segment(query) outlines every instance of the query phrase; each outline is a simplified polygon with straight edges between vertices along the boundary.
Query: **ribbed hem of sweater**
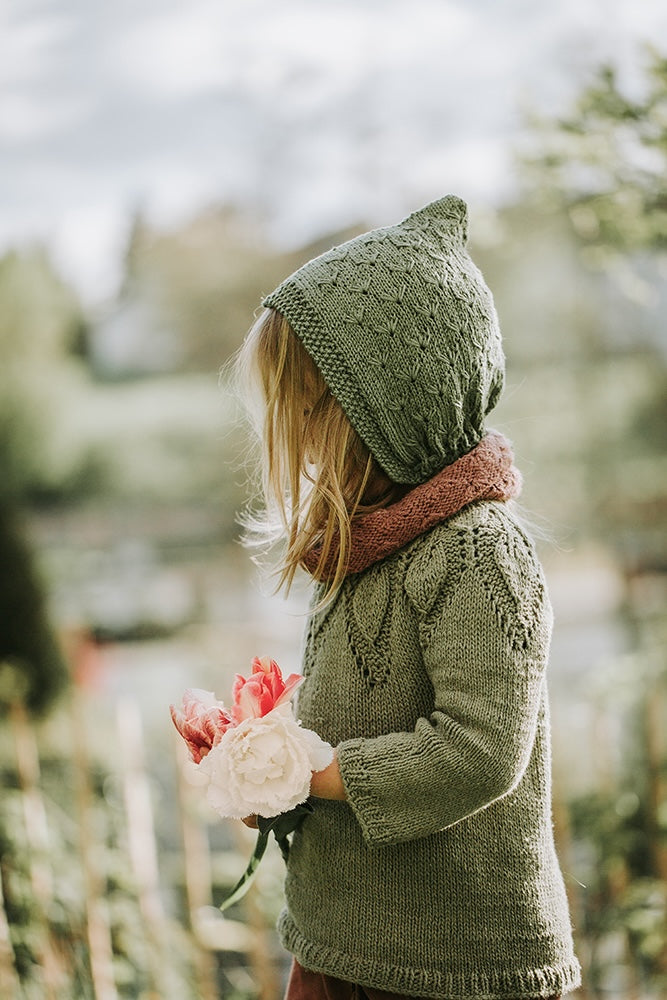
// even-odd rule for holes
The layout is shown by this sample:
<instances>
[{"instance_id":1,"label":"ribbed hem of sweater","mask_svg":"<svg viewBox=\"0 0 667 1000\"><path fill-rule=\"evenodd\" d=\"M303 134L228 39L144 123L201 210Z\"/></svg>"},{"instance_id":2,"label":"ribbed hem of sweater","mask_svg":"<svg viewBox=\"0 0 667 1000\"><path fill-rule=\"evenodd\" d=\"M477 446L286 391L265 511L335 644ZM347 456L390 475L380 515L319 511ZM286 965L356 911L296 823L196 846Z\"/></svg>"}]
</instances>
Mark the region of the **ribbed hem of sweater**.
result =
<instances>
[{"instance_id":1,"label":"ribbed hem of sweater","mask_svg":"<svg viewBox=\"0 0 667 1000\"><path fill-rule=\"evenodd\" d=\"M293 923L287 911L282 912L278 926L282 944L304 968L378 989L436 1000L533 1000L569 993L581 986L581 968L576 958L562 965L493 973L451 973L438 969L405 968L339 952L329 946L306 941Z\"/></svg>"}]
</instances>

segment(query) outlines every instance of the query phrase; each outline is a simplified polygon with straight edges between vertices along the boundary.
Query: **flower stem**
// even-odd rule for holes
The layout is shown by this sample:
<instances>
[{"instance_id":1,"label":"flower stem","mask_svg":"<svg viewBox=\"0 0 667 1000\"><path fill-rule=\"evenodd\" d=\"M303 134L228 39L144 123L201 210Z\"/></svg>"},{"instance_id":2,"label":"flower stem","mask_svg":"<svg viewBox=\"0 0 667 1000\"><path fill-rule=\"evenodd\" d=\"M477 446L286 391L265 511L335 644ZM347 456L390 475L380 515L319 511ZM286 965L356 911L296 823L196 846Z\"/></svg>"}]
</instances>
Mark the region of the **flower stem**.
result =
<instances>
[{"instance_id":1,"label":"flower stem","mask_svg":"<svg viewBox=\"0 0 667 1000\"><path fill-rule=\"evenodd\" d=\"M265 852L269 837L269 833L260 831L254 850L245 871L228 896L219 907L223 912L244 896L248 890L253 880L260 862Z\"/></svg>"},{"instance_id":2,"label":"flower stem","mask_svg":"<svg viewBox=\"0 0 667 1000\"><path fill-rule=\"evenodd\" d=\"M313 807L307 800L287 812L271 817L258 817L258 836L254 850L245 871L228 896L219 907L223 912L243 897L248 890L255 876L257 869L266 849L271 831L273 833L284 861L288 860L290 845L288 835L296 830L308 815L313 812Z\"/></svg>"}]
</instances>

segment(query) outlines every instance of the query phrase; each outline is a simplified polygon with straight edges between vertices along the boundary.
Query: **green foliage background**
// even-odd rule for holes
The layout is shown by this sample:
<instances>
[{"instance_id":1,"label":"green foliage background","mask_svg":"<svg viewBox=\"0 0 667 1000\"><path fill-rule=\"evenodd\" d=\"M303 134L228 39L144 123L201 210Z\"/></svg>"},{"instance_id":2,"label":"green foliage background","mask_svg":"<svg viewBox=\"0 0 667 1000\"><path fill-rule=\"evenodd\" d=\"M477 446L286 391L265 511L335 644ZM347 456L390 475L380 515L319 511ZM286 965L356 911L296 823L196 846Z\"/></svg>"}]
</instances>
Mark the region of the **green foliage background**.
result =
<instances>
[{"instance_id":1,"label":"green foliage background","mask_svg":"<svg viewBox=\"0 0 667 1000\"><path fill-rule=\"evenodd\" d=\"M567 656L555 664L565 679L555 678L556 818L586 982L582 996L664 996L667 979L667 435L667 58L650 48L643 55L643 84L628 92L612 66L601 67L561 119L532 119L522 155L522 192L515 202L473 219L473 252L495 293L508 355L509 386L493 422L510 435L525 475L525 505L543 517L552 542L542 542L548 569L565 566L573 587L579 564L593 552L619 593L609 627L618 637L607 659L583 678L568 670ZM301 262L350 233L335 233L297 252L277 252L265 241L260 222L215 205L178 229L156 231L137 215L127 250L125 280L117 300L98 313L87 315L42 250L10 252L0 262L0 656L12 669L0 674L4 699L20 693L32 709L45 711L67 684L70 675L54 634L76 629L113 641L174 636L217 619L209 594L227 577L220 604L228 607L250 587L248 561L238 555L236 515L249 495L244 466L250 443L223 373L264 293ZM142 590L167 569L191 596L175 609L142 603ZM606 737L589 732L582 746L570 740L568 727L581 708ZM118 330L130 332L124 355L109 351ZM108 611L121 590L129 595L121 614ZM125 562L117 555L129 538L139 545Z\"/></svg>"}]
</instances>

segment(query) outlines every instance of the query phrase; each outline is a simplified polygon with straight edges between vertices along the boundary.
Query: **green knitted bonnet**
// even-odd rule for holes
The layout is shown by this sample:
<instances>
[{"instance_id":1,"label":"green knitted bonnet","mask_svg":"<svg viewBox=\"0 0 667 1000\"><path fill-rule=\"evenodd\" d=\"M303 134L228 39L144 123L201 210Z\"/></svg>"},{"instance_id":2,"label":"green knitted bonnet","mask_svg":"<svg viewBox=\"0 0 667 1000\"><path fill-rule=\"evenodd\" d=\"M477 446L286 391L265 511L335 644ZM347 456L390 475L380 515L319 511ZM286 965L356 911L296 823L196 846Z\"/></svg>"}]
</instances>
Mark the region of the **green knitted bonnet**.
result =
<instances>
[{"instance_id":1,"label":"green knitted bonnet","mask_svg":"<svg viewBox=\"0 0 667 1000\"><path fill-rule=\"evenodd\" d=\"M334 248L300 267L263 301L264 306L276 309L288 320L366 445L393 481L406 484L420 484L473 448L483 436L484 418L497 402L504 381L504 361L499 328L491 294L465 249L467 234L467 207L461 199L449 195L422 208L397 225L373 230Z\"/></svg>"}]
</instances>

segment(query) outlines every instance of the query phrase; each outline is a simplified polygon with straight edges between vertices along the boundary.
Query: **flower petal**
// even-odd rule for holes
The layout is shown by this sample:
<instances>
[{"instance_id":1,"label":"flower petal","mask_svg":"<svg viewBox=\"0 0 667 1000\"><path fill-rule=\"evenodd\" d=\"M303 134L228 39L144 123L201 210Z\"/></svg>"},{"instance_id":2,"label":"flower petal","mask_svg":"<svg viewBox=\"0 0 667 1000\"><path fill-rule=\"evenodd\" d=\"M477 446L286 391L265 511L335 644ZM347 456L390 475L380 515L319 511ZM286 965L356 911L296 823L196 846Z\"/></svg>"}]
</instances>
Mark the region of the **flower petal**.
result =
<instances>
[{"instance_id":1,"label":"flower petal","mask_svg":"<svg viewBox=\"0 0 667 1000\"><path fill-rule=\"evenodd\" d=\"M214 694L200 689L187 689L183 696L183 712L170 705L171 718L177 730L185 741L194 762L198 763L221 738L227 728L233 724L233 720L224 708L223 703L217 700Z\"/></svg>"},{"instance_id":2,"label":"flower petal","mask_svg":"<svg viewBox=\"0 0 667 1000\"><path fill-rule=\"evenodd\" d=\"M241 818L251 813L266 817L274 816L292 808L308 797L314 761L320 770L329 762L334 752L316 734L302 728L295 720L288 703L262 717L248 719L226 731L218 745L210 751L200 766L211 777L206 796L212 807L221 815L233 818Z\"/></svg>"},{"instance_id":3,"label":"flower petal","mask_svg":"<svg viewBox=\"0 0 667 1000\"><path fill-rule=\"evenodd\" d=\"M305 679L302 675L292 673L284 684L284 690L275 702L276 706L291 700L297 689L301 685Z\"/></svg>"}]
</instances>

